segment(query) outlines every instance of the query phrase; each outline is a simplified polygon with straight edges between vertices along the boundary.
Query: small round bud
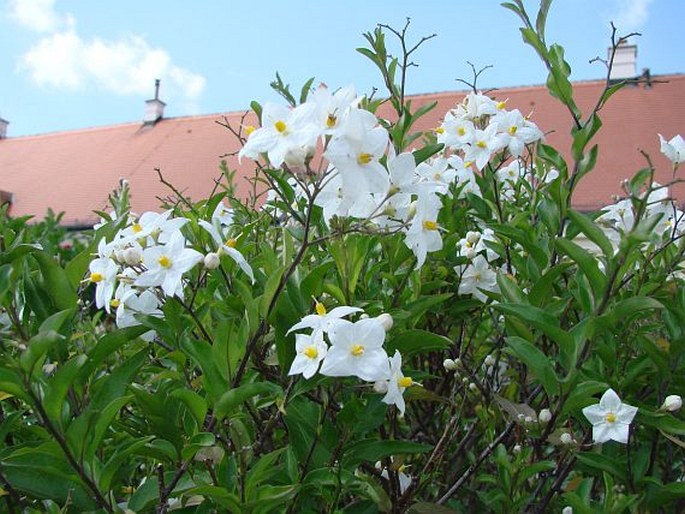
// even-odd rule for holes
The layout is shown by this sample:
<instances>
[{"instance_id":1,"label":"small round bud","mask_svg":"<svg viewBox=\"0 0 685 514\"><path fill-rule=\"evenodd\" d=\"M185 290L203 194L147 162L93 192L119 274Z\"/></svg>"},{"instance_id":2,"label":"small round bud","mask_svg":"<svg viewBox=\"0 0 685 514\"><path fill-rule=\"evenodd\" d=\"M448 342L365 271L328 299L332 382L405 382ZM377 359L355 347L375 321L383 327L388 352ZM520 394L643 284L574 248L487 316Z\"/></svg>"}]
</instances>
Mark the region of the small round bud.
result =
<instances>
[{"instance_id":1,"label":"small round bud","mask_svg":"<svg viewBox=\"0 0 685 514\"><path fill-rule=\"evenodd\" d=\"M573 443L573 438L571 434L566 432L565 432L560 435L560 442L565 445L569 445Z\"/></svg>"},{"instance_id":2,"label":"small round bud","mask_svg":"<svg viewBox=\"0 0 685 514\"><path fill-rule=\"evenodd\" d=\"M665 410L670 412L674 412L678 410L682 407L682 398L678 395L670 395L665 398L660 410Z\"/></svg>"},{"instance_id":3,"label":"small round bud","mask_svg":"<svg viewBox=\"0 0 685 514\"><path fill-rule=\"evenodd\" d=\"M468 386L470 390L474 392L478 391L478 388L476 384L472 382L468 384Z\"/></svg>"},{"instance_id":4,"label":"small round bud","mask_svg":"<svg viewBox=\"0 0 685 514\"><path fill-rule=\"evenodd\" d=\"M468 384L469 382L469 378L467 377L463 377L462 379L462 383L464 384Z\"/></svg>"},{"instance_id":5,"label":"small round bud","mask_svg":"<svg viewBox=\"0 0 685 514\"><path fill-rule=\"evenodd\" d=\"M535 421L533 417L531 416L525 416L524 419L524 423L529 424L533 423Z\"/></svg>"},{"instance_id":6,"label":"small round bud","mask_svg":"<svg viewBox=\"0 0 685 514\"><path fill-rule=\"evenodd\" d=\"M377 318L381 323L386 332L389 332L393 326L394 322L394 321L391 315L387 313L381 313Z\"/></svg>"},{"instance_id":7,"label":"small round bud","mask_svg":"<svg viewBox=\"0 0 685 514\"><path fill-rule=\"evenodd\" d=\"M477 253L475 249L472 247L468 247L464 249L464 256L470 260L472 260L476 257Z\"/></svg>"},{"instance_id":8,"label":"small round bud","mask_svg":"<svg viewBox=\"0 0 685 514\"><path fill-rule=\"evenodd\" d=\"M454 371L457 369L457 365L453 359L448 358L443 361L443 366L445 370L450 371Z\"/></svg>"},{"instance_id":9,"label":"small round bud","mask_svg":"<svg viewBox=\"0 0 685 514\"><path fill-rule=\"evenodd\" d=\"M375 382L374 381L373 388L374 392L381 394L383 394L387 393L388 389L388 382L384 380L379 380Z\"/></svg>"},{"instance_id":10,"label":"small round bud","mask_svg":"<svg viewBox=\"0 0 685 514\"><path fill-rule=\"evenodd\" d=\"M571 506L567 506L562 509L561 514L573 514L573 509Z\"/></svg>"},{"instance_id":11,"label":"small round bud","mask_svg":"<svg viewBox=\"0 0 685 514\"><path fill-rule=\"evenodd\" d=\"M538 418L540 423L544 424L548 423L551 419L552 418L552 414L550 410L545 408L540 411Z\"/></svg>"},{"instance_id":12,"label":"small round bud","mask_svg":"<svg viewBox=\"0 0 685 514\"><path fill-rule=\"evenodd\" d=\"M478 232L473 231L469 231L466 235L466 239L468 243L473 244L471 245L478 243L482 235Z\"/></svg>"},{"instance_id":13,"label":"small round bud","mask_svg":"<svg viewBox=\"0 0 685 514\"><path fill-rule=\"evenodd\" d=\"M368 319L370 316L366 313L362 313L359 317L359 319Z\"/></svg>"},{"instance_id":14,"label":"small round bud","mask_svg":"<svg viewBox=\"0 0 685 514\"><path fill-rule=\"evenodd\" d=\"M519 444L516 444L512 449L512 450L514 454L518 454L521 452L522 448L523 447Z\"/></svg>"},{"instance_id":15,"label":"small round bud","mask_svg":"<svg viewBox=\"0 0 685 514\"><path fill-rule=\"evenodd\" d=\"M220 264L220 258L218 254L213 252L209 252L204 258L204 266L208 269L212 270L218 268Z\"/></svg>"},{"instance_id":16,"label":"small round bud","mask_svg":"<svg viewBox=\"0 0 685 514\"><path fill-rule=\"evenodd\" d=\"M130 266L134 266L140 264L142 260L142 253L139 249L132 247L128 247L123 252L123 260L126 264Z\"/></svg>"},{"instance_id":17,"label":"small round bud","mask_svg":"<svg viewBox=\"0 0 685 514\"><path fill-rule=\"evenodd\" d=\"M496 358L491 355L487 355L484 360L484 364L487 366L494 366L496 362Z\"/></svg>"}]
</instances>

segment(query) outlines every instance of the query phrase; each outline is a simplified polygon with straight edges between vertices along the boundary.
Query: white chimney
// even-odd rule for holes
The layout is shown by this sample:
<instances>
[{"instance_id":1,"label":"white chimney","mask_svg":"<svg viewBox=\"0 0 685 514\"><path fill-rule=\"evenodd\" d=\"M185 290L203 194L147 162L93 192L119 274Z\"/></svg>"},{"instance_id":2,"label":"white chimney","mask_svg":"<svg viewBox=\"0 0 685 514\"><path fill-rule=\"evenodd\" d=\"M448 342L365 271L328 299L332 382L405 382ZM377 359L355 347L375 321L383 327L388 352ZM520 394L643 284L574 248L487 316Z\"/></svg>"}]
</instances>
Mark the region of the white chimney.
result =
<instances>
[{"instance_id":1,"label":"white chimney","mask_svg":"<svg viewBox=\"0 0 685 514\"><path fill-rule=\"evenodd\" d=\"M158 78L155 82L155 98L146 101L145 112L143 123L146 125L152 125L154 124L163 117L164 108L166 104L159 99L159 91L160 81Z\"/></svg>"},{"instance_id":2,"label":"white chimney","mask_svg":"<svg viewBox=\"0 0 685 514\"><path fill-rule=\"evenodd\" d=\"M614 56L613 64L610 75L610 80L614 80L633 79L637 77L637 45L630 45L622 41L617 47ZM612 49L608 48L608 57L611 58Z\"/></svg>"},{"instance_id":3,"label":"white chimney","mask_svg":"<svg viewBox=\"0 0 685 514\"><path fill-rule=\"evenodd\" d=\"M5 139L7 136L7 130L9 123L9 121L5 120L2 118L0 118L0 139Z\"/></svg>"}]
</instances>

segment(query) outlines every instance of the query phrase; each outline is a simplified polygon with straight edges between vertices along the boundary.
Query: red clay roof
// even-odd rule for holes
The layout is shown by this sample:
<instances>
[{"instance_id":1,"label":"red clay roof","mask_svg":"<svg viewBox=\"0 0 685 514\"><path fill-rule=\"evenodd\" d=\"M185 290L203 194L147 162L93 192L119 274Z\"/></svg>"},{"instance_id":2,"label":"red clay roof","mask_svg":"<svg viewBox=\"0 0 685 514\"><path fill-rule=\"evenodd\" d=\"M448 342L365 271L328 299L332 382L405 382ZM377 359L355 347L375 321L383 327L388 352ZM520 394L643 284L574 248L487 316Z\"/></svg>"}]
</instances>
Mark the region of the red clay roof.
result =
<instances>
[{"instance_id":1,"label":"red clay roof","mask_svg":"<svg viewBox=\"0 0 685 514\"><path fill-rule=\"evenodd\" d=\"M254 167L247 158L239 167L236 156L227 155L240 149L236 137L217 123L225 117L237 128L244 112L163 119L151 127L135 123L0 140L0 190L13 193L12 214L16 216L31 214L41 217L49 208L64 213L64 225L84 225L93 223L98 217L91 211L106 209L108 195L123 177L131 183L133 211L159 210L159 196L168 196L171 192L160 183L156 168L161 170L165 179L195 201L208 195L220 173L220 161L226 159L229 169L237 168L237 194L246 196L251 187L246 177L254 175ZM671 165L659 151L658 132L668 139L679 133L685 135L685 74L654 77L653 86L628 86L613 96L600 114L604 126L595 140L601 150L596 169L581 181L573 204L580 209L594 209L611 202L612 194L621 194L620 181L631 176L647 164L639 150L649 154L657 168L657 180L665 182L671 179ZM546 140L565 154L569 155L571 119L564 107L541 86L503 88L490 93L498 99L508 99L508 109L518 108L525 114L532 112L532 119L547 135ZM463 99L464 91L412 96L413 109L424 103L438 101L437 107L416 124L416 128L426 130L437 126L444 113ZM581 111L589 112L603 89L603 80L574 83L574 97ZM677 198L685 200L685 185L674 192ZM390 106L383 106L378 114L390 118Z\"/></svg>"}]
</instances>

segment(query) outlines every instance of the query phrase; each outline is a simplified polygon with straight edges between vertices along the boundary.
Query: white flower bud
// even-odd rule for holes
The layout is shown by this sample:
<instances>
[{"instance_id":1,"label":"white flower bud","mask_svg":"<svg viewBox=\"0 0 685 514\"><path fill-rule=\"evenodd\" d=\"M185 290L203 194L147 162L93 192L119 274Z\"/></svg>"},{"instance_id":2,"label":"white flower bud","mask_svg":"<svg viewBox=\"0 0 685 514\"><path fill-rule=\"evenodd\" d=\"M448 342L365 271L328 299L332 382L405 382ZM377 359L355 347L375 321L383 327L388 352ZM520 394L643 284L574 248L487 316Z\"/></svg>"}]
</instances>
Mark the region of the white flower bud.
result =
<instances>
[{"instance_id":1,"label":"white flower bud","mask_svg":"<svg viewBox=\"0 0 685 514\"><path fill-rule=\"evenodd\" d=\"M533 423L535 421L533 417L531 416L525 416L524 419L524 423L529 424Z\"/></svg>"},{"instance_id":2,"label":"white flower bud","mask_svg":"<svg viewBox=\"0 0 685 514\"><path fill-rule=\"evenodd\" d=\"M477 253L474 247L468 247L464 249L464 256L470 260L472 260L476 257Z\"/></svg>"},{"instance_id":3,"label":"white flower bud","mask_svg":"<svg viewBox=\"0 0 685 514\"><path fill-rule=\"evenodd\" d=\"M486 356L484 360L484 364L487 366L494 366L496 361L496 359L490 354Z\"/></svg>"},{"instance_id":4,"label":"white flower bud","mask_svg":"<svg viewBox=\"0 0 685 514\"><path fill-rule=\"evenodd\" d=\"M381 313L377 318L378 322L379 320L385 330L385 332L389 332L393 326L394 322L394 321L391 315L387 313Z\"/></svg>"},{"instance_id":5,"label":"white flower bud","mask_svg":"<svg viewBox=\"0 0 685 514\"><path fill-rule=\"evenodd\" d=\"M573 514L573 509L571 506L567 506L562 509L561 514Z\"/></svg>"},{"instance_id":6,"label":"white flower bud","mask_svg":"<svg viewBox=\"0 0 685 514\"><path fill-rule=\"evenodd\" d=\"M463 377L462 379L462 383L464 384L468 384L469 382L469 378L467 377Z\"/></svg>"},{"instance_id":7,"label":"white flower bud","mask_svg":"<svg viewBox=\"0 0 685 514\"><path fill-rule=\"evenodd\" d=\"M359 319L368 319L369 317L370 316L366 313L362 313L359 317Z\"/></svg>"},{"instance_id":8,"label":"white flower bud","mask_svg":"<svg viewBox=\"0 0 685 514\"><path fill-rule=\"evenodd\" d=\"M218 268L220 264L220 258L218 254L213 252L209 252L204 258L204 266L208 269L212 270Z\"/></svg>"},{"instance_id":9,"label":"white flower bud","mask_svg":"<svg viewBox=\"0 0 685 514\"><path fill-rule=\"evenodd\" d=\"M443 361L443 367L448 371L454 371L457 369L457 365L453 359L448 358Z\"/></svg>"},{"instance_id":10,"label":"white flower bud","mask_svg":"<svg viewBox=\"0 0 685 514\"><path fill-rule=\"evenodd\" d=\"M518 454L521 452L522 448L522 447L520 444L516 444L513 448L512 450L514 454Z\"/></svg>"},{"instance_id":11,"label":"white flower bud","mask_svg":"<svg viewBox=\"0 0 685 514\"><path fill-rule=\"evenodd\" d=\"M566 432L565 432L560 435L560 442L565 445L569 445L573 443L573 439L572 435Z\"/></svg>"},{"instance_id":12,"label":"white flower bud","mask_svg":"<svg viewBox=\"0 0 685 514\"><path fill-rule=\"evenodd\" d=\"M300 169L304 167L305 161L307 156L306 152L304 148L295 146L288 149L289 150L285 153L284 160L288 167L295 169Z\"/></svg>"},{"instance_id":13,"label":"white flower bud","mask_svg":"<svg viewBox=\"0 0 685 514\"><path fill-rule=\"evenodd\" d=\"M544 424L548 423L551 419L552 418L552 414L550 410L545 408L540 411L538 418L540 423Z\"/></svg>"},{"instance_id":14,"label":"white flower bud","mask_svg":"<svg viewBox=\"0 0 685 514\"><path fill-rule=\"evenodd\" d=\"M682 398L678 395L670 395L665 398L660 410L665 410L670 412L674 412L678 410L682 407Z\"/></svg>"},{"instance_id":15,"label":"white flower bud","mask_svg":"<svg viewBox=\"0 0 685 514\"><path fill-rule=\"evenodd\" d=\"M386 380L379 380L375 382L374 381L373 388L374 392L381 394L383 394L387 393L388 389L388 384Z\"/></svg>"},{"instance_id":16,"label":"white flower bud","mask_svg":"<svg viewBox=\"0 0 685 514\"><path fill-rule=\"evenodd\" d=\"M142 252L138 249L134 247L129 247L124 250L123 255L123 260L127 265L132 266L139 265L142 260Z\"/></svg>"},{"instance_id":17,"label":"white flower bud","mask_svg":"<svg viewBox=\"0 0 685 514\"><path fill-rule=\"evenodd\" d=\"M471 245L478 243L482 235L478 232L472 231L468 231L466 235L466 239L468 243L473 244Z\"/></svg>"},{"instance_id":18,"label":"white flower bud","mask_svg":"<svg viewBox=\"0 0 685 514\"><path fill-rule=\"evenodd\" d=\"M474 392L478 391L478 388L476 384L472 382L468 384L468 386L470 390Z\"/></svg>"},{"instance_id":19,"label":"white flower bud","mask_svg":"<svg viewBox=\"0 0 685 514\"><path fill-rule=\"evenodd\" d=\"M410 220L415 216L416 212L416 201L412 201L414 202L411 202L407 213L407 220Z\"/></svg>"}]
</instances>

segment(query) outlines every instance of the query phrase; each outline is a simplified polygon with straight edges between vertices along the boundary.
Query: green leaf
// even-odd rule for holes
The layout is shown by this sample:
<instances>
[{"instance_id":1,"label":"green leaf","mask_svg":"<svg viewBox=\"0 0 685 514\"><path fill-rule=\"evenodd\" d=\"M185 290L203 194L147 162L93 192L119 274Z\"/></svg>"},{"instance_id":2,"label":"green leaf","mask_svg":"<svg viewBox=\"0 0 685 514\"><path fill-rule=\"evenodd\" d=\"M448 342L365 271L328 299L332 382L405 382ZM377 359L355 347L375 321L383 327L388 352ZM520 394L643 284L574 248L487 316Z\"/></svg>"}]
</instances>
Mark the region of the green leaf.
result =
<instances>
[{"instance_id":1,"label":"green leaf","mask_svg":"<svg viewBox=\"0 0 685 514\"><path fill-rule=\"evenodd\" d=\"M599 268L597 259L584 249L571 241L564 239L557 239L555 243L558 249L564 254L570 257L580 268L587 278L594 295L595 299L601 298L606 287L606 277Z\"/></svg>"},{"instance_id":2,"label":"green leaf","mask_svg":"<svg viewBox=\"0 0 685 514\"><path fill-rule=\"evenodd\" d=\"M613 246L611 242L604 232L595 222L585 215L570 208L567 213L572 222L577 225L585 236L599 247L604 255L608 258L612 257L614 254Z\"/></svg>"},{"instance_id":3,"label":"green leaf","mask_svg":"<svg viewBox=\"0 0 685 514\"><path fill-rule=\"evenodd\" d=\"M74 357L58 368L53 377L48 381L44 398L44 407L46 412L51 419L61 425L61 414L64 401L69 388L83 365L87 359L86 355L81 354Z\"/></svg>"},{"instance_id":4,"label":"green leaf","mask_svg":"<svg viewBox=\"0 0 685 514\"><path fill-rule=\"evenodd\" d=\"M202 340L186 340L182 342L182 348L200 367L203 373L202 378L203 384L208 394L208 399L210 404L221 396L228 388L228 380L221 372L218 366L212 351L212 347L206 342Z\"/></svg>"},{"instance_id":5,"label":"green leaf","mask_svg":"<svg viewBox=\"0 0 685 514\"><path fill-rule=\"evenodd\" d=\"M407 512L410 514L458 514L459 511L454 510L435 503L420 502L412 505Z\"/></svg>"},{"instance_id":6,"label":"green leaf","mask_svg":"<svg viewBox=\"0 0 685 514\"><path fill-rule=\"evenodd\" d=\"M416 164L417 165L425 161L429 158L441 151L444 147L444 144L440 143L440 144L427 145L419 149L414 151L413 154Z\"/></svg>"},{"instance_id":7,"label":"green leaf","mask_svg":"<svg viewBox=\"0 0 685 514\"><path fill-rule=\"evenodd\" d=\"M315 77L310 77L304 84L301 89L301 91L299 99L299 103L301 104L305 103L310 92L313 81L314 83Z\"/></svg>"},{"instance_id":8,"label":"green leaf","mask_svg":"<svg viewBox=\"0 0 685 514\"><path fill-rule=\"evenodd\" d=\"M596 113L593 113L580 129L573 129L572 132L573 139L572 146L572 155L575 160L579 161L582 159L585 148L591 139L601 127L602 123L599 117Z\"/></svg>"},{"instance_id":9,"label":"green leaf","mask_svg":"<svg viewBox=\"0 0 685 514\"><path fill-rule=\"evenodd\" d=\"M46 287L46 291L56 308L60 310L64 310L76 308L77 296L75 289L73 288L65 271L59 265L52 256L42 252L35 252L33 255L39 265Z\"/></svg>"},{"instance_id":10,"label":"green leaf","mask_svg":"<svg viewBox=\"0 0 685 514\"><path fill-rule=\"evenodd\" d=\"M253 397L259 395L279 396L283 394L281 387L276 384L269 382L257 382L243 385L225 392L219 399L214 408L214 416L219 420L231 415L241 404Z\"/></svg>"},{"instance_id":11,"label":"green leaf","mask_svg":"<svg viewBox=\"0 0 685 514\"><path fill-rule=\"evenodd\" d=\"M20 363L22 368L28 375L32 375L38 362L42 360L50 349L59 343L65 341L65 337L54 331L50 330L45 332L40 332L33 337L29 341L27 350L23 352L20 358Z\"/></svg>"},{"instance_id":12,"label":"green leaf","mask_svg":"<svg viewBox=\"0 0 685 514\"><path fill-rule=\"evenodd\" d=\"M16 260L26 255L33 253L37 253L43 249L40 244L33 244L21 243L4 252L0 252L0 265L11 263Z\"/></svg>"},{"instance_id":13,"label":"green leaf","mask_svg":"<svg viewBox=\"0 0 685 514\"><path fill-rule=\"evenodd\" d=\"M428 331L419 329L403 331L388 342L388 349L391 354L398 349L402 355L407 357L416 354L444 350L454 345L453 341L444 336L432 333Z\"/></svg>"},{"instance_id":14,"label":"green leaf","mask_svg":"<svg viewBox=\"0 0 685 514\"><path fill-rule=\"evenodd\" d=\"M606 471L618 479L622 482L625 482L627 478L626 468L625 463L620 462L621 459L617 459L616 457L605 455L599 453L585 452L581 452L576 455L579 462L592 469L599 471Z\"/></svg>"},{"instance_id":15,"label":"green leaf","mask_svg":"<svg viewBox=\"0 0 685 514\"><path fill-rule=\"evenodd\" d=\"M374 463L386 457L407 454L425 453L433 449L432 445L423 444L410 441L392 440L366 439L352 443L345 448L343 455L343 466L355 466L362 462L370 462Z\"/></svg>"},{"instance_id":16,"label":"green leaf","mask_svg":"<svg viewBox=\"0 0 685 514\"><path fill-rule=\"evenodd\" d=\"M528 305L508 304L496 304L492 307L499 310L516 317L532 325L540 330L552 340L557 343L562 351L570 355L573 351L575 344L571 335L567 332L559 327L559 321L554 315L540 308Z\"/></svg>"},{"instance_id":17,"label":"green leaf","mask_svg":"<svg viewBox=\"0 0 685 514\"><path fill-rule=\"evenodd\" d=\"M528 368L531 373L538 379L550 397L558 393L559 387L559 380L555 373L552 361L539 349L529 342L522 338L515 336L506 337L506 342L511 349L514 355L518 357Z\"/></svg>"},{"instance_id":18,"label":"green leaf","mask_svg":"<svg viewBox=\"0 0 685 514\"><path fill-rule=\"evenodd\" d=\"M195 392L189 389L178 388L171 392L169 396L181 400L193 416L196 422L198 427L202 427L207 413L208 408L206 400L201 396Z\"/></svg>"}]
</instances>

